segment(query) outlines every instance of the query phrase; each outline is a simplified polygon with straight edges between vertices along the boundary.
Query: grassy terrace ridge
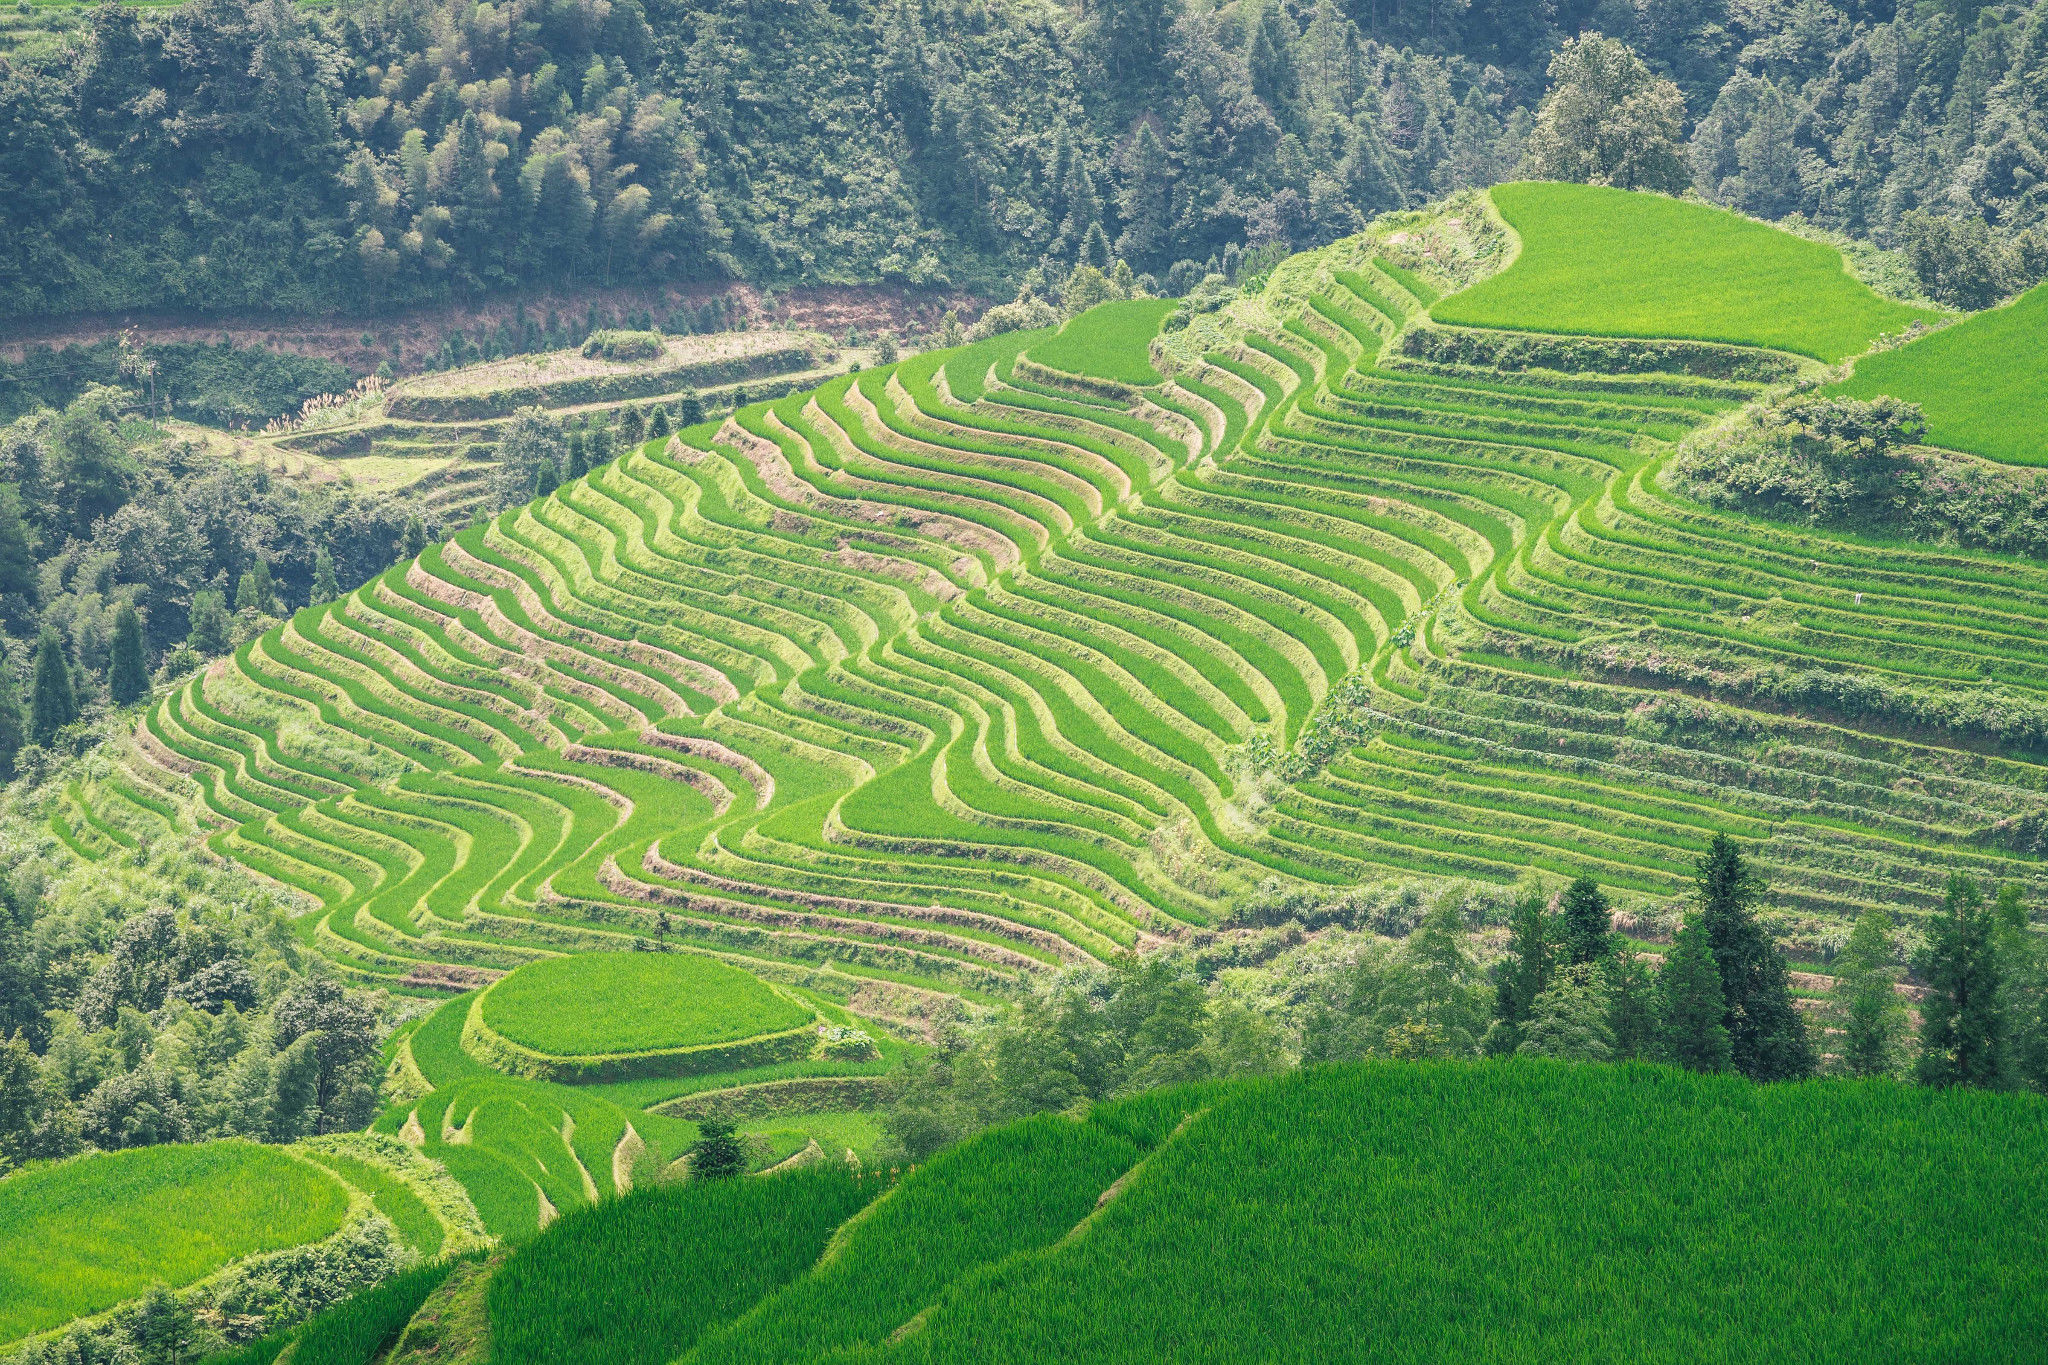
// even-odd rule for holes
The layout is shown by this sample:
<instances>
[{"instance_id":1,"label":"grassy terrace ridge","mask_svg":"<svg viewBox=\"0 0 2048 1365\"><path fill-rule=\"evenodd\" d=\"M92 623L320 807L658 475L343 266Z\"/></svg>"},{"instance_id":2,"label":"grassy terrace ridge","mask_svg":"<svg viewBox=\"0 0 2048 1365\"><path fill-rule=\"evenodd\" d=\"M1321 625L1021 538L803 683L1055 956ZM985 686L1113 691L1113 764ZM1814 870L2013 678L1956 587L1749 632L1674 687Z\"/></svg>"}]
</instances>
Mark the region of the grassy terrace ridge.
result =
<instances>
[{"instance_id":1,"label":"grassy terrace ridge","mask_svg":"<svg viewBox=\"0 0 2048 1365\"><path fill-rule=\"evenodd\" d=\"M1105 303L1066 323L1054 336L1031 347L1028 358L1055 370L1142 386L1160 384L1162 377L1149 359L1149 347L1164 317L1176 307L1173 300L1137 299Z\"/></svg>"},{"instance_id":2,"label":"grassy terrace ridge","mask_svg":"<svg viewBox=\"0 0 2048 1365\"><path fill-rule=\"evenodd\" d=\"M2019 465L2048 465L2048 406L2040 398L2048 389L2048 285L2039 285L2005 306L1990 309L1907 344L1859 359L1850 378L1825 390L1865 400L1885 393L1920 405L1927 419L1928 443Z\"/></svg>"},{"instance_id":3,"label":"grassy terrace ridge","mask_svg":"<svg viewBox=\"0 0 2048 1365\"><path fill-rule=\"evenodd\" d=\"M1430 315L1447 324L1601 336L1692 339L1774 348L1832 363L1864 350L1879 336L1939 317L1930 311L1883 299L1850 275L1839 251L1718 207L1604 187L1542 182L1518 182L1493 187L1491 201L1521 240L1520 254L1506 271L1434 305Z\"/></svg>"},{"instance_id":4,"label":"grassy terrace ridge","mask_svg":"<svg viewBox=\"0 0 2048 1365\"><path fill-rule=\"evenodd\" d=\"M285 1150L239 1141L223 1141L192 1145L170 1145L83 1156L63 1163L25 1169L0 1180L0 1345L115 1306L158 1282L185 1286L244 1256L318 1241L341 1228L350 1206L349 1191L333 1175Z\"/></svg>"},{"instance_id":5,"label":"grassy terrace ridge","mask_svg":"<svg viewBox=\"0 0 2048 1365\"><path fill-rule=\"evenodd\" d=\"M738 968L695 954L595 953L548 959L524 966L490 987L478 1005L484 1022L511 1041L540 1052L563 1058L680 1049L743 1039L799 1027L813 1018L812 1012Z\"/></svg>"}]
</instances>

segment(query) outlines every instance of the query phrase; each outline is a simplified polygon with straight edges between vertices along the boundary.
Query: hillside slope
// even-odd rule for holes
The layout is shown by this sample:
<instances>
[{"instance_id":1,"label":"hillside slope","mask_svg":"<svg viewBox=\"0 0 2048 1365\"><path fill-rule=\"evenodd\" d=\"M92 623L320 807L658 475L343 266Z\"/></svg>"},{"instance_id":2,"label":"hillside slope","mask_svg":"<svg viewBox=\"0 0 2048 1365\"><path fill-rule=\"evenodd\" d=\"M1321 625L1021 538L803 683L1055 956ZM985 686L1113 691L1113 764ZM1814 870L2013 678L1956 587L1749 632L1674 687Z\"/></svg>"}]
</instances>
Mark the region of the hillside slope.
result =
<instances>
[{"instance_id":1,"label":"hillside slope","mask_svg":"<svg viewBox=\"0 0 2048 1365\"><path fill-rule=\"evenodd\" d=\"M1098 1106L1082 1120L1046 1115L988 1132L892 1182L825 1166L775 1178L660 1187L567 1219L511 1256L487 1289L493 1359L833 1365L968 1361L1697 1361L2016 1360L2048 1326L2048 1213L2015 1195L2048 1158L2048 1111L2037 1097L1848 1081L1774 1087L1644 1065L1589 1066L1523 1059L1482 1064L1382 1062L1315 1068L1271 1079L1159 1091ZM320 1359L367 1365L376 1344ZM658 1241L693 1254L644 1255Z\"/></svg>"},{"instance_id":2,"label":"hillside slope","mask_svg":"<svg viewBox=\"0 0 2048 1365\"><path fill-rule=\"evenodd\" d=\"M148 708L128 749L68 796L55 826L83 857L116 857L175 828L305 893L304 935L356 978L414 987L476 980L552 952L668 940L761 963L824 964L875 1013L919 1013L941 995L1000 996L1027 976L1231 921L1271 882L1323 895L1372 879L1587 874L1652 909L1687 891L1693 859L1715 831L1743 840L1775 890L1777 930L1815 953L1864 905L1925 914L1953 866L1986 880L2048 885L2027 833L2048 806L2048 572L1990 555L1880 547L1704 510L1665 493L1659 475L1678 436L1809 365L1787 354L1699 341L1593 341L1429 325L1417 292L1466 284L1502 258L1470 199L1285 262L1254 296L1171 333L1151 356L1172 378L1134 388L1128 311L1104 309L1068 326L1051 353L1097 372L1075 375L1037 362L1045 336L1019 333L858 373L642 448L263 636Z\"/></svg>"}]
</instances>

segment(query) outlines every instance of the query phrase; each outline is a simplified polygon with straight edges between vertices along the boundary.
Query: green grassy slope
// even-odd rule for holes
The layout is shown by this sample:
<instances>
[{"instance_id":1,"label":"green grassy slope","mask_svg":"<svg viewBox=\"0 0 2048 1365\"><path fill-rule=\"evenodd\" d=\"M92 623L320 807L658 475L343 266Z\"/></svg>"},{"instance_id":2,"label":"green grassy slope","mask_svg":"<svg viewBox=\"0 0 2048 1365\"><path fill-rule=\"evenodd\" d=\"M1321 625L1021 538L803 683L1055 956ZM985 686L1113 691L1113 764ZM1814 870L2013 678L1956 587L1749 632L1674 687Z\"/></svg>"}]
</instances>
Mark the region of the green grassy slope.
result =
<instances>
[{"instance_id":1,"label":"green grassy slope","mask_svg":"<svg viewBox=\"0 0 2048 1365\"><path fill-rule=\"evenodd\" d=\"M1648 1067L1393 1064L1317 1069L1247 1088L1203 1113L1155 1157L1080 1237L953 1285L914 1332L862 1361L1539 1361L1995 1359L2029 1351L2048 1323L2048 1214L2013 1197L2048 1153L2048 1112L2035 1097L1926 1092L1883 1083L1766 1087Z\"/></svg>"},{"instance_id":2,"label":"green grassy slope","mask_svg":"<svg viewBox=\"0 0 2048 1365\"><path fill-rule=\"evenodd\" d=\"M825 1167L765 1179L662 1187L566 1219L509 1258L488 1291L496 1361L510 1365L577 1359L697 1365L746 1360L845 1365L970 1361L1389 1362L2004 1360L2026 1358L2048 1326L2048 1211L2023 1195L2048 1155L2048 1106L2035 1097L1859 1081L1769 1086L1645 1065L1601 1066L1519 1060L1476 1064L1382 1062L1313 1068L1271 1079L1162 1090L1099 1106L1083 1121L1046 1115L994 1130L891 1182Z\"/></svg>"},{"instance_id":3,"label":"green grassy slope","mask_svg":"<svg viewBox=\"0 0 2048 1365\"><path fill-rule=\"evenodd\" d=\"M1520 255L1507 271L1437 304L1431 314L1447 324L1617 336L1688 338L1776 348L1832 362L1862 351L1878 336L1935 315L1881 298L1847 274L1840 252L1722 209L1646 194L1582 185L1522 182L1495 187L1492 200L1523 241Z\"/></svg>"},{"instance_id":4,"label":"green grassy slope","mask_svg":"<svg viewBox=\"0 0 2048 1365\"><path fill-rule=\"evenodd\" d=\"M1927 418L1929 443L2016 464L2048 465L2048 324L2048 285L2042 285L2002 308L1991 309L1903 346L1858 360L1853 376L1827 391L1864 399L1886 394L1920 404Z\"/></svg>"},{"instance_id":5,"label":"green grassy slope","mask_svg":"<svg viewBox=\"0 0 2048 1365\"><path fill-rule=\"evenodd\" d=\"M328 1173L279 1149L235 1140L190 1146L174 1145L90 1155L53 1166L29 1169L0 1180L0 1344L115 1306L157 1282L186 1285L243 1256L319 1240L339 1229L350 1205L347 1190Z\"/></svg>"}]
</instances>

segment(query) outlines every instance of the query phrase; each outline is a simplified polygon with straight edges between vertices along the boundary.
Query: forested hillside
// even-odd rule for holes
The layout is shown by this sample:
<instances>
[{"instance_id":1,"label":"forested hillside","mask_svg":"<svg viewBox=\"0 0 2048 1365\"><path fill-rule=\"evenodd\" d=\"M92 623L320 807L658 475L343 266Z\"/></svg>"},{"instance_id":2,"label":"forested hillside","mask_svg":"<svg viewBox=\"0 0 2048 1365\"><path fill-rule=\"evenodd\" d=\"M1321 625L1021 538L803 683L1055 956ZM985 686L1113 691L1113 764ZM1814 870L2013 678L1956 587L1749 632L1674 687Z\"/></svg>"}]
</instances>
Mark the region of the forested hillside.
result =
<instances>
[{"instance_id":1,"label":"forested hillside","mask_svg":"<svg viewBox=\"0 0 2048 1365\"><path fill-rule=\"evenodd\" d=\"M1508 176L1529 152L1560 177L1584 179L1533 117L1553 51L1591 28L1628 42L1664 85L1603 65L1603 138L1635 149L1623 183L1700 193L1769 218L1797 212L1828 228L1912 249L1921 278L1950 301L1975 308L2041 274L2047 143L2048 8L2011 6L1671 3L1287 4L1120 0L1081 9L1028 0L680 3L676 0L371 0L306 10L282 0L198 0L145 11L106 3L83 25L21 42L0 71L0 316L152 308L321 312L385 308L521 287L636 280L947 281L1003 296L1043 261L1042 291L1086 251L1118 254L1142 274L1274 243L1299 250L1356 230L1377 213Z\"/></svg>"}]
</instances>

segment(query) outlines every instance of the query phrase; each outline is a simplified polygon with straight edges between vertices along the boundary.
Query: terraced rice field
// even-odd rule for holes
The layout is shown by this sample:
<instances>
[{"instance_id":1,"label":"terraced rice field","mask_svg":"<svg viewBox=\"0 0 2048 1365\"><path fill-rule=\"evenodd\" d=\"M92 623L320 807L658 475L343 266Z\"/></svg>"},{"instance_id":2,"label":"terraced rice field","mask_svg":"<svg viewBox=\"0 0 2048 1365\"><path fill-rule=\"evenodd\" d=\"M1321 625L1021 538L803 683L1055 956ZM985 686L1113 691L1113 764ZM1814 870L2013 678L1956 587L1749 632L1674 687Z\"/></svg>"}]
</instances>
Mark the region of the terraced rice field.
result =
<instances>
[{"instance_id":1,"label":"terraced rice field","mask_svg":"<svg viewBox=\"0 0 2048 1365\"><path fill-rule=\"evenodd\" d=\"M738 969L698 955L589 954L539 961L522 968L491 987L478 1002L481 1021L516 1044L556 1057L695 1048L801 1027L813 1019L812 1011Z\"/></svg>"},{"instance_id":2,"label":"terraced rice field","mask_svg":"<svg viewBox=\"0 0 2048 1365\"><path fill-rule=\"evenodd\" d=\"M1041 350L1086 366L1089 350L1022 333L847 376L642 448L258 639L150 706L111 776L81 784L57 821L84 856L111 857L176 827L304 894L303 935L355 979L409 990L470 983L561 952L626 948L655 936L771 973L825 973L865 1014L912 1016L941 998L998 998L1034 974L1222 925L1269 880L1339 890L1363 881L1591 874L1636 904L1677 898L1715 831L1738 838L1773 887L1776 927L1796 952L1818 952L1869 904L1920 916L1938 904L1949 868L2048 890L2022 836L2048 803L2048 569L1983 554L1877 546L1702 509L1667 492L1661 477L1675 439L1761 388L1682 374L1518 371L1419 360L1404 340L1444 281L1376 235L1293 258L1252 298L1201 319L1149 359L1171 377L1147 386L1041 363ZM581 1188L572 1164L554 1161L509 1181L499 1204L533 1218L535 1189ZM1837 267L1815 299L1816 316L1887 313ZM600 1189L617 1130L577 1116L577 1147ZM1809 361L1730 348L1730 371L1790 377ZM445 1104L421 1124L466 1131L465 1108ZM1097 368L1130 375L1128 346ZM1548 244L1525 223L1524 261Z\"/></svg>"},{"instance_id":3,"label":"terraced rice field","mask_svg":"<svg viewBox=\"0 0 2048 1365\"><path fill-rule=\"evenodd\" d=\"M1522 182L1495 187L1491 196L1501 215L1523 240L1523 250L1508 270L1445 300L1432 311L1437 320L1452 324L1606 336L1683 338L1776 348L1830 362L1864 351L1880 334L1901 332L1914 321L1932 322L1938 314L1880 298L1846 273L1840 252L1723 209L1651 194L1569 184Z\"/></svg>"},{"instance_id":4,"label":"terraced rice field","mask_svg":"<svg viewBox=\"0 0 2048 1365\"><path fill-rule=\"evenodd\" d=\"M62 1164L27 1170L0 1182L0 1345L115 1306L159 1281L181 1288L242 1257L319 1240L340 1229L351 1205L347 1188L327 1173L283 1150L234 1140L191 1146L164 1146L85 1156Z\"/></svg>"},{"instance_id":5,"label":"terraced rice field","mask_svg":"<svg viewBox=\"0 0 2048 1365\"><path fill-rule=\"evenodd\" d=\"M1898 348L1880 352L1858 361L1850 378L1828 390L1864 399L1886 393L1921 405L1928 424L1927 442L2013 464L2048 465L2048 405L2041 398L2048 390L2048 285L2040 285L2004 307L1991 309Z\"/></svg>"}]
</instances>

